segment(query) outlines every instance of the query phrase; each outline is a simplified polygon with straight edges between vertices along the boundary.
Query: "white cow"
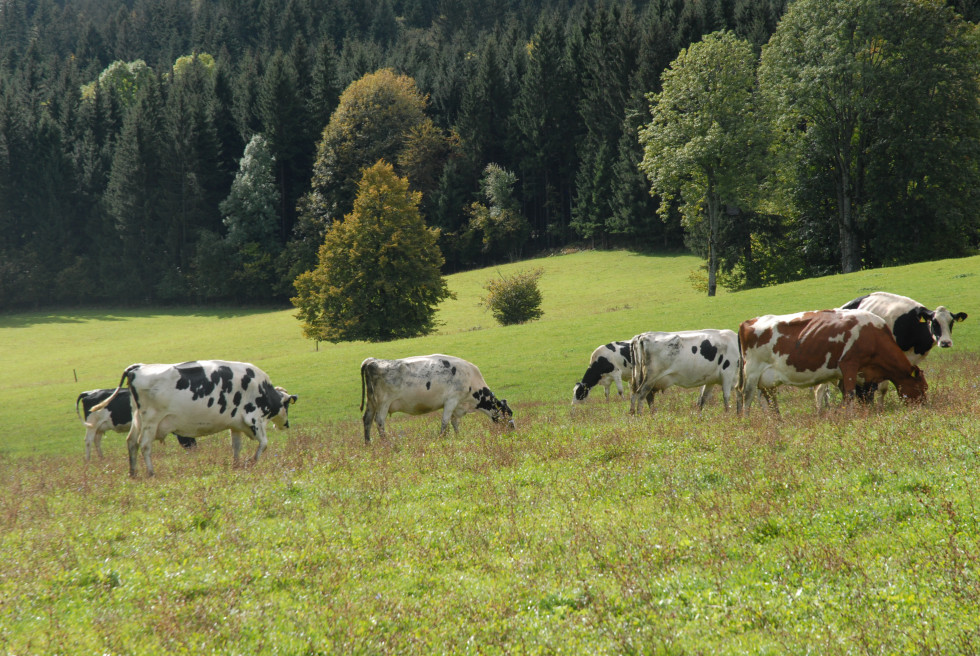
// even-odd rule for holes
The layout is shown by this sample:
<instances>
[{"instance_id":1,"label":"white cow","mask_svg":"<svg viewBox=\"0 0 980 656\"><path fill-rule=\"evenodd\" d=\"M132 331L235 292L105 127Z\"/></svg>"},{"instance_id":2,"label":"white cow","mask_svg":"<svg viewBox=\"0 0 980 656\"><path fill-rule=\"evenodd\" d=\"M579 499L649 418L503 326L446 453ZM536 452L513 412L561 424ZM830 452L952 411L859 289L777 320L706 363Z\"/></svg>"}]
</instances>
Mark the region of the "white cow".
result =
<instances>
[{"instance_id":1,"label":"white cow","mask_svg":"<svg viewBox=\"0 0 980 656\"><path fill-rule=\"evenodd\" d=\"M101 441L105 432L110 431L122 433L130 431L132 423L131 395L128 389L121 390L106 407L93 412L93 407L112 396L115 390L111 389L97 389L81 393L76 400L76 412L83 421L87 430L85 438L86 450L85 460L89 461L91 457L91 450L93 443L100 458L104 457L101 447ZM179 442L185 448L196 447L196 439L177 435ZM81 403L84 416L79 412L79 403Z\"/></svg>"},{"instance_id":2,"label":"white cow","mask_svg":"<svg viewBox=\"0 0 980 656\"><path fill-rule=\"evenodd\" d=\"M288 428L288 406L297 401L297 396L271 384L269 377L259 368L249 363L211 360L170 364L134 364L126 369L114 395L92 409L96 411L107 406L127 382L133 398L134 422L127 438L131 476L136 476L137 450L142 450L148 475L152 477L151 446L154 440L161 440L171 431L187 437L197 437L230 430L235 461L239 458L243 433L259 443L252 460L256 462L267 445L266 424L270 421L280 428Z\"/></svg>"},{"instance_id":3,"label":"white cow","mask_svg":"<svg viewBox=\"0 0 980 656\"><path fill-rule=\"evenodd\" d=\"M573 404L583 402L587 397L592 387L599 385L604 386L606 400L609 401L611 384L615 383L619 396L623 395L622 376L631 376L633 367L629 341L616 341L598 347L592 353L589 366L582 378L573 388Z\"/></svg>"},{"instance_id":4,"label":"white cow","mask_svg":"<svg viewBox=\"0 0 980 656\"><path fill-rule=\"evenodd\" d=\"M853 299L839 309L867 311L883 319L901 350L905 353L911 365L919 365L937 344L941 349L953 347L952 332L954 323L965 321L969 317L965 312L953 313L944 306L939 306L934 310L930 310L920 303L908 297L880 291ZM818 405L827 406L829 387L822 384L814 391ZM859 397L870 401L875 388L860 384L856 392ZM879 404L884 402L884 395L888 388L888 382L884 381L877 386Z\"/></svg>"},{"instance_id":5,"label":"white cow","mask_svg":"<svg viewBox=\"0 0 980 656\"><path fill-rule=\"evenodd\" d=\"M450 423L458 435L460 417L478 410L488 415L495 423L503 419L513 428L513 413L505 400L498 400L489 389L477 367L468 361L452 356L435 354L394 360L366 359L361 364L363 422L365 443L370 442L371 421L376 422L380 436L385 437L385 420L390 413L401 412L412 415L420 415L443 409L440 436Z\"/></svg>"},{"instance_id":6,"label":"white cow","mask_svg":"<svg viewBox=\"0 0 980 656\"><path fill-rule=\"evenodd\" d=\"M741 362L736 334L730 330L703 329L677 332L648 332L637 335L631 340L632 359L634 364L631 382L632 391L630 414L637 413L640 399L646 399L652 413L655 393L676 385L687 388L702 387L698 400L699 411L704 406L714 385L722 385L725 409L728 409L732 392L736 385Z\"/></svg>"}]
</instances>

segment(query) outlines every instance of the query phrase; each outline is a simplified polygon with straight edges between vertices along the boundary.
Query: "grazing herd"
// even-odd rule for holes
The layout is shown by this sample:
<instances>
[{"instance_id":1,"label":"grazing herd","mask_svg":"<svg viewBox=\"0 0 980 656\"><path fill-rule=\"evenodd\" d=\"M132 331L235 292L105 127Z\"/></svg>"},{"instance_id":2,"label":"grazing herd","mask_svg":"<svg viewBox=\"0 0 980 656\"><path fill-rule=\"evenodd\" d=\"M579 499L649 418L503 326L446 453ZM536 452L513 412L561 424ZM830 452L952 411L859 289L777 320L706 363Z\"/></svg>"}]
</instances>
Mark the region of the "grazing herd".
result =
<instances>
[{"instance_id":1,"label":"grazing herd","mask_svg":"<svg viewBox=\"0 0 980 656\"><path fill-rule=\"evenodd\" d=\"M673 386L701 388L697 403L701 410L715 385L721 385L726 411L734 392L738 413L746 412L758 391L778 414L775 390L780 385L815 387L818 403L826 404L828 383L837 383L846 398L870 399L891 382L905 401L922 400L928 386L918 364L937 343L942 349L952 346L952 325L968 317L941 306L931 311L910 298L877 291L836 309L762 316L742 322L737 331L708 329L672 332L644 332L627 341L612 342L594 349L582 380L573 387L573 403L584 402L593 386L602 385L608 401L612 383L623 396L623 376L630 376L630 414L636 414L645 400L652 413L655 394ZM257 461L267 445L266 424L288 429L288 409L298 398L273 384L262 370L249 363L213 360L168 364L133 364L125 370L117 388L82 392L75 402L84 409L86 460L90 459L93 444L101 458L101 439L106 431L126 432L131 476L136 475L138 453L143 454L147 475L152 476L151 444L173 432L187 449L196 445L194 438L230 430L234 459L238 462L244 435L259 443L251 460ZM506 400L495 397L474 364L448 355L435 354L394 360L364 359L361 370L364 441L369 444L372 421L384 438L386 417L396 411L416 416L442 410L441 436L450 424L458 434L460 418L477 410L514 429L513 412Z\"/></svg>"}]
</instances>

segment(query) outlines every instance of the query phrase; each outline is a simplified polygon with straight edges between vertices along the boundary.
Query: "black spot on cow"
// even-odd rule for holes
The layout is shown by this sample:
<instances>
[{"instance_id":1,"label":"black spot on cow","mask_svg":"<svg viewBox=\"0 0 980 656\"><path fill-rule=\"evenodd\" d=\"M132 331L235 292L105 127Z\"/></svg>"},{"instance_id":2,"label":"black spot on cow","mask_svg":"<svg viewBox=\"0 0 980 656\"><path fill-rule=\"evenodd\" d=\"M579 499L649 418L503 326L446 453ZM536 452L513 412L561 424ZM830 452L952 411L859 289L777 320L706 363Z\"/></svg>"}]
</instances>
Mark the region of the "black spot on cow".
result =
<instances>
[{"instance_id":1,"label":"black spot on cow","mask_svg":"<svg viewBox=\"0 0 980 656\"><path fill-rule=\"evenodd\" d=\"M250 368L246 368L245 374L242 378L241 383L241 390L247 390L249 384L255 377L255 373L253 369L249 367Z\"/></svg>"},{"instance_id":2,"label":"black spot on cow","mask_svg":"<svg viewBox=\"0 0 980 656\"><path fill-rule=\"evenodd\" d=\"M243 409L245 413L251 413L255 411L256 410L256 406L250 402L248 403L244 404Z\"/></svg>"},{"instance_id":3,"label":"black spot on cow","mask_svg":"<svg viewBox=\"0 0 980 656\"><path fill-rule=\"evenodd\" d=\"M632 357L631 346L629 342L621 342L620 345L619 352L626 362L632 365Z\"/></svg>"},{"instance_id":4,"label":"black spot on cow","mask_svg":"<svg viewBox=\"0 0 980 656\"><path fill-rule=\"evenodd\" d=\"M477 400L477 408L492 412L499 405L491 391L486 387L484 387L473 393L473 397Z\"/></svg>"},{"instance_id":5,"label":"black spot on cow","mask_svg":"<svg viewBox=\"0 0 980 656\"><path fill-rule=\"evenodd\" d=\"M697 352L697 346L692 346L692 354L696 354Z\"/></svg>"},{"instance_id":6,"label":"black spot on cow","mask_svg":"<svg viewBox=\"0 0 980 656\"><path fill-rule=\"evenodd\" d=\"M722 366L722 370L726 370L731 364L732 363L728 360L725 360Z\"/></svg>"},{"instance_id":7,"label":"black spot on cow","mask_svg":"<svg viewBox=\"0 0 980 656\"><path fill-rule=\"evenodd\" d=\"M426 389L429 390L431 389L431 381L427 381L426 384Z\"/></svg>"},{"instance_id":8,"label":"black spot on cow","mask_svg":"<svg viewBox=\"0 0 980 656\"><path fill-rule=\"evenodd\" d=\"M911 349L918 355L923 355L929 352L935 343L932 334L933 314L924 307L920 306L907 312L896 318L893 329L893 335L899 347L904 351ZM926 319L925 323L921 319Z\"/></svg>"},{"instance_id":9,"label":"black spot on cow","mask_svg":"<svg viewBox=\"0 0 980 656\"><path fill-rule=\"evenodd\" d=\"M587 395L588 390L597 385L602 375L610 373L615 369L614 364L604 357L601 356L590 364L581 381L585 388L576 390L576 396L579 400L583 400Z\"/></svg>"},{"instance_id":10,"label":"black spot on cow","mask_svg":"<svg viewBox=\"0 0 980 656\"><path fill-rule=\"evenodd\" d=\"M175 386L177 390L189 390L192 394L194 400L208 396L213 392L215 385L208 376L206 376L203 367L194 363L182 363L175 367L179 375L178 379Z\"/></svg>"},{"instance_id":11,"label":"black spot on cow","mask_svg":"<svg viewBox=\"0 0 980 656\"><path fill-rule=\"evenodd\" d=\"M700 345L700 353L707 361L713 361L718 353L718 348L711 343L710 340L704 339Z\"/></svg>"},{"instance_id":12,"label":"black spot on cow","mask_svg":"<svg viewBox=\"0 0 980 656\"><path fill-rule=\"evenodd\" d=\"M868 294L857 298L841 306L841 309L850 309L848 310L860 309L860 306L863 301L868 298Z\"/></svg>"},{"instance_id":13,"label":"black spot on cow","mask_svg":"<svg viewBox=\"0 0 980 656\"><path fill-rule=\"evenodd\" d=\"M219 414L223 414L228 408L228 403L225 394L221 393L218 397L217 402L219 406Z\"/></svg>"},{"instance_id":14,"label":"black spot on cow","mask_svg":"<svg viewBox=\"0 0 980 656\"><path fill-rule=\"evenodd\" d=\"M443 367L448 368L452 367L451 366L451 363L447 360L440 360L441 363Z\"/></svg>"},{"instance_id":15,"label":"black spot on cow","mask_svg":"<svg viewBox=\"0 0 980 656\"><path fill-rule=\"evenodd\" d=\"M281 395L268 380L264 380L259 387L259 393L255 399L255 403L261 411L262 417L272 417L278 414L283 407Z\"/></svg>"},{"instance_id":16,"label":"black spot on cow","mask_svg":"<svg viewBox=\"0 0 980 656\"><path fill-rule=\"evenodd\" d=\"M214 397L210 398L209 397L207 405L209 408L213 406L215 401Z\"/></svg>"},{"instance_id":17,"label":"black spot on cow","mask_svg":"<svg viewBox=\"0 0 980 656\"><path fill-rule=\"evenodd\" d=\"M233 404L236 408L241 405L242 398L242 394L239 390L239 392L236 392L233 398Z\"/></svg>"},{"instance_id":18,"label":"black spot on cow","mask_svg":"<svg viewBox=\"0 0 980 656\"><path fill-rule=\"evenodd\" d=\"M233 418L237 414L238 408L239 407L234 407L231 412L229 416Z\"/></svg>"},{"instance_id":19,"label":"black spot on cow","mask_svg":"<svg viewBox=\"0 0 980 656\"><path fill-rule=\"evenodd\" d=\"M454 365L451 369L451 375L454 376L455 376L456 372L456 368Z\"/></svg>"}]
</instances>

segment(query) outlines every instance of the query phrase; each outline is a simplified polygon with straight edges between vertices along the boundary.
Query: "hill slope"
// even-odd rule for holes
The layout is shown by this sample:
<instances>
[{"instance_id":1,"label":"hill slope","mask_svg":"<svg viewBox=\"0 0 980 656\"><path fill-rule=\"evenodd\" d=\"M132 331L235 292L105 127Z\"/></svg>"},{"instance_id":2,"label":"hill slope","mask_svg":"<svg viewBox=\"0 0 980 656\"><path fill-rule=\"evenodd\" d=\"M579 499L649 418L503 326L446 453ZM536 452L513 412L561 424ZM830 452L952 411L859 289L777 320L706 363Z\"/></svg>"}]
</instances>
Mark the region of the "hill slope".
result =
<instances>
[{"instance_id":1,"label":"hill slope","mask_svg":"<svg viewBox=\"0 0 980 656\"><path fill-rule=\"evenodd\" d=\"M881 289L911 296L931 307L942 304L972 316L956 333L956 351L980 351L980 332L973 327L980 318L980 256L834 276L708 298L694 291L686 279L701 263L693 256L661 256L589 251L540 259L450 276L449 283L457 297L439 308L440 331L428 337L380 344L356 343L314 345L302 338L293 312L208 309L43 312L0 316L0 353L4 354L4 373L0 385L0 421L9 428L0 453L15 455L80 448L83 431L71 408L79 391L116 385L124 368L134 362L171 362L212 358L250 361L265 369L276 383L301 396L292 416L293 426L358 419L360 398L359 363L367 356L391 358L442 351L476 362L494 392L510 401L520 423L522 405L532 402L568 403L572 386L581 376L594 346L649 330L678 330L707 327L735 329L742 320L765 313L781 313L836 306L862 294ZM493 276L536 267L542 268L543 319L526 325L502 328L478 305L484 282ZM948 353L936 353L927 362L926 372ZM107 437L108 449L123 440Z\"/></svg>"}]
</instances>

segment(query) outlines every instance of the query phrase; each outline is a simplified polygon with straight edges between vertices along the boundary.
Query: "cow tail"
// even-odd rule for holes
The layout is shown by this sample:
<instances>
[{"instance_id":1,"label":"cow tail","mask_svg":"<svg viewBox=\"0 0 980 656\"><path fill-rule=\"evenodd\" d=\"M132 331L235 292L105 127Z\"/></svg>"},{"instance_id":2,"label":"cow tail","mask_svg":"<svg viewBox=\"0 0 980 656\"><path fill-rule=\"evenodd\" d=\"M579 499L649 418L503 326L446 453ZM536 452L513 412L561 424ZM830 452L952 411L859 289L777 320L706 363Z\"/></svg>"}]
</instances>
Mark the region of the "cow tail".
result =
<instances>
[{"instance_id":1,"label":"cow tail","mask_svg":"<svg viewBox=\"0 0 980 656\"><path fill-rule=\"evenodd\" d=\"M645 358L643 355L643 340L634 338L631 342L630 347L631 357L633 361L633 365L631 377L631 383L632 393L636 394L641 387L645 373Z\"/></svg>"},{"instance_id":2,"label":"cow tail","mask_svg":"<svg viewBox=\"0 0 980 656\"><path fill-rule=\"evenodd\" d=\"M131 386L132 375L134 371L143 365L140 364L134 364L127 368L123 373L119 383L116 389L107 399L90 409L93 412L103 409L108 406L111 401L115 398L122 389L124 384L128 381Z\"/></svg>"},{"instance_id":3,"label":"cow tail","mask_svg":"<svg viewBox=\"0 0 980 656\"><path fill-rule=\"evenodd\" d=\"M85 397L87 393L85 392L84 392L80 394L79 395L76 400L76 414L81 420L81 415L79 411L79 404L81 400Z\"/></svg>"}]
</instances>

